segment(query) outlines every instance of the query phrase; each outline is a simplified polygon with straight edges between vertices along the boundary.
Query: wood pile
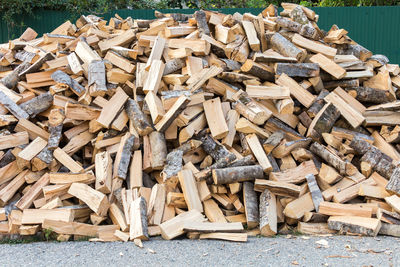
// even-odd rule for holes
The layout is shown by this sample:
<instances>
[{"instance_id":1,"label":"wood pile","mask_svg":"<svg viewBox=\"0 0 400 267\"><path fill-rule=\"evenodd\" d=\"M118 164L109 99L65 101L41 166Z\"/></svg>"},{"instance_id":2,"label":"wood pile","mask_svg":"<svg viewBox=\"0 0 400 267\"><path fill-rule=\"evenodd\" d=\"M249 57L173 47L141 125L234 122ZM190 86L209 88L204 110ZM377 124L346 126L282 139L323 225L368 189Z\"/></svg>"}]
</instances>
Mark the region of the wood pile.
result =
<instances>
[{"instance_id":1,"label":"wood pile","mask_svg":"<svg viewBox=\"0 0 400 267\"><path fill-rule=\"evenodd\" d=\"M347 31L334 25L327 33L317 27L318 16L311 9L283 2L284 11L279 14L272 4L257 16L248 13L228 15L202 10L191 15L154 13L158 19L148 20L114 17L107 21L93 15L81 16L74 24L69 21L39 38L30 27L18 38L0 46L0 205L0 234L32 235L49 228L57 234L58 241L88 237L95 241L133 241L140 246L142 241L158 235L168 240L184 235L190 238L246 241L248 235L269 236L297 231L308 234L348 233L374 236L378 234L400 235L400 103L397 99L400 85L399 65L388 63L386 56L373 54L350 38Z\"/></svg>"}]
</instances>

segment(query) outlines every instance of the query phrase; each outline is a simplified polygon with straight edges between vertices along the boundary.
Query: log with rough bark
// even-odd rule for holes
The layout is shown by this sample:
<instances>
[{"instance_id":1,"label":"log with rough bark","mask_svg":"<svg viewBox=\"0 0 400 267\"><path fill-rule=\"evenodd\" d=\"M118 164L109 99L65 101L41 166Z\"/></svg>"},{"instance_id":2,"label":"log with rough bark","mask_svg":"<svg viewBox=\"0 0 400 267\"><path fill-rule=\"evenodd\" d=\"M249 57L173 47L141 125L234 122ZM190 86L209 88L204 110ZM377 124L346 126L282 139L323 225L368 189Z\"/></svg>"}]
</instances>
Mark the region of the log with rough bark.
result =
<instances>
[{"instance_id":1,"label":"log with rough bark","mask_svg":"<svg viewBox=\"0 0 400 267\"><path fill-rule=\"evenodd\" d=\"M306 55L302 50L297 47L291 42L284 37L279 33L275 33L271 38L271 43L273 48L277 50L278 52L284 56L289 57L295 58L298 61L303 61Z\"/></svg>"},{"instance_id":2,"label":"log with rough bark","mask_svg":"<svg viewBox=\"0 0 400 267\"><path fill-rule=\"evenodd\" d=\"M254 165L250 166L231 167L220 169L212 169L212 176L215 184L219 185L235 183L236 182L251 181L256 179L260 179L264 177L263 168L259 165Z\"/></svg>"}]
</instances>

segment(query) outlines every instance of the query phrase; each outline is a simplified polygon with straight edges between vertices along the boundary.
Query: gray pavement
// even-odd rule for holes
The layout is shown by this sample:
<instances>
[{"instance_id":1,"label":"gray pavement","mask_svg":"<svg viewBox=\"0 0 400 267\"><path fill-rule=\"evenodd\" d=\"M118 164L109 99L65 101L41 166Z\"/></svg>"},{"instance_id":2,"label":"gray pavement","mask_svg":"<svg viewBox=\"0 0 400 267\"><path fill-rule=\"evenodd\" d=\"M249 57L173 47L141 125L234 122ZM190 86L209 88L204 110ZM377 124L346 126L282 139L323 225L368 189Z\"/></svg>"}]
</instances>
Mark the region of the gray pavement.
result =
<instances>
[{"instance_id":1,"label":"gray pavement","mask_svg":"<svg viewBox=\"0 0 400 267\"><path fill-rule=\"evenodd\" d=\"M183 266L280 266L400 266L400 238L378 236L377 238L348 236L314 237L302 236L279 236L274 238L266 238L250 237L247 243L237 243L213 240L191 240L185 239L169 241L165 241L159 238L154 238L150 241L143 243L145 248L138 248L132 242L126 243L119 242L105 243L81 242L41 242L25 244L0 244L0 266Z\"/></svg>"}]
</instances>

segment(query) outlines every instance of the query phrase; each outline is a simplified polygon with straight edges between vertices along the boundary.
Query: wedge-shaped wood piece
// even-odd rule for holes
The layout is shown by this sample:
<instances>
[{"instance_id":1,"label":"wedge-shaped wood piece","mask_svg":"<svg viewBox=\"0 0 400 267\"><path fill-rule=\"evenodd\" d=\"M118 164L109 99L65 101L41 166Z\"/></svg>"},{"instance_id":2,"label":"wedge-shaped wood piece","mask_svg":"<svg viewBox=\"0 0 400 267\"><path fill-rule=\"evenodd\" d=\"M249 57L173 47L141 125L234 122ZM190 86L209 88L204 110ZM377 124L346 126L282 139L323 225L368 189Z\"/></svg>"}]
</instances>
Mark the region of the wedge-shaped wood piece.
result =
<instances>
[{"instance_id":1,"label":"wedge-shaped wood piece","mask_svg":"<svg viewBox=\"0 0 400 267\"><path fill-rule=\"evenodd\" d=\"M271 99L273 100L286 99L290 98L290 92L289 88L285 87L277 86L265 86L247 85L246 88L246 92L250 98L251 97L258 99Z\"/></svg>"},{"instance_id":2,"label":"wedge-shaped wood piece","mask_svg":"<svg viewBox=\"0 0 400 267\"><path fill-rule=\"evenodd\" d=\"M188 39L169 39L168 42L168 46L171 48L188 48L192 49L195 53L201 56L208 55L210 51L211 46L210 43L204 40L199 40L192 39L194 40Z\"/></svg>"},{"instance_id":3,"label":"wedge-shaped wood piece","mask_svg":"<svg viewBox=\"0 0 400 267\"><path fill-rule=\"evenodd\" d=\"M24 132L24 131L28 132L30 141L31 140L33 140L39 136L40 137L45 140L47 140L49 137L49 133L35 124L30 121L29 120L20 118L15 128L15 131L18 132Z\"/></svg>"},{"instance_id":4,"label":"wedge-shaped wood piece","mask_svg":"<svg viewBox=\"0 0 400 267\"><path fill-rule=\"evenodd\" d=\"M184 212L169 220L161 224L160 227L162 237L167 240L170 240L184 234L184 229L183 231L184 224L192 222L194 223L197 222L203 222L204 218L202 214L197 210L190 210L192 211Z\"/></svg>"},{"instance_id":5,"label":"wedge-shaped wood piece","mask_svg":"<svg viewBox=\"0 0 400 267\"><path fill-rule=\"evenodd\" d=\"M149 236L148 229L148 225L146 213L147 208L146 205L146 201L143 197L139 197L132 202L130 208L130 213L131 215L130 220L131 222L130 227L129 236L131 240L137 239L144 240L148 240Z\"/></svg>"},{"instance_id":6,"label":"wedge-shaped wood piece","mask_svg":"<svg viewBox=\"0 0 400 267\"><path fill-rule=\"evenodd\" d=\"M14 147L27 144L29 143L29 137L28 132L24 131L13 134L5 135L0 136L0 150L3 150Z\"/></svg>"},{"instance_id":7,"label":"wedge-shaped wood piece","mask_svg":"<svg viewBox=\"0 0 400 267\"><path fill-rule=\"evenodd\" d=\"M129 43L130 42L135 38L136 34L135 30L131 29L130 29L128 30L127 30L121 34L118 35L111 39L105 40L103 40L98 43L99 47L102 52L106 51L114 46L122 46Z\"/></svg>"},{"instance_id":8,"label":"wedge-shaped wood piece","mask_svg":"<svg viewBox=\"0 0 400 267\"><path fill-rule=\"evenodd\" d=\"M93 174L89 173L79 173L75 174L69 173L49 173L50 183L53 184L65 184L78 183L82 183L89 184L95 181L95 177Z\"/></svg>"},{"instance_id":9,"label":"wedge-shaped wood piece","mask_svg":"<svg viewBox=\"0 0 400 267\"><path fill-rule=\"evenodd\" d=\"M400 213L400 197L396 196L398 195L393 195L389 197L384 198L386 199L385 200L396 212Z\"/></svg>"},{"instance_id":10,"label":"wedge-shaped wood piece","mask_svg":"<svg viewBox=\"0 0 400 267\"><path fill-rule=\"evenodd\" d=\"M247 120L246 118L240 118L235 125L236 130L241 133L248 134L256 133L259 137L264 138L269 138L270 135L263 129Z\"/></svg>"},{"instance_id":11,"label":"wedge-shaped wood piece","mask_svg":"<svg viewBox=\"0 0 400 267\"><path fill-rule=\"evenodd\" d=\"M181 170L178 174L179 181L184 195L185 200L187 204L188 208L189 211L193 209L197 209L198 211L203 212L203 206L201 202L196 182L191 170Z\"/></svg>"},{"instance_id":12,"label":"wedge-shaped wood piece","mask_svg":"<svg viewBox=\"0 0 400 267\"><path fill-rule=\"evenodd\" d=\"M284 73L283 73L276 82L278 85L283 86L289 88L291 95L297 99L301 104L308 108L312 105L316 97L302 87L294 80Z\"/></svg>"},{"instance_id":13,"label":"wedge-shaped wood piece","mask_svg":"<svg viewBox=\"0 0 400 267\"><path fill-rule=\"evenodd\" d=\"M381 223L379 219L354 216L331 216L328 220L328 228L339 231L341 233L351 233L360 234L368 236L376 236L381 228Z\"/></svg>"},{"instance_id":14,"label":"wedge-shaped wood piece","mask_svg":"<svg viewBox=\"0 0 400 267\"><path fill-rule=\"evenodd\" d=\"M94 225L76 222L62 222L57 220L53 220L45 219L42 224L42 228L46 229L50 229L55 232L59 234L63 234L76 235L94 237L92 236L98 237L100 233L109 232L113 233L120 228L118 225Z\"/></svg>"},{"instance_id":15,"label":"wedge-shaped wood piece","mask_svg":"<svg viewBox=\"0 0 400 267\"><path fill-rule=\"evenodd\" d=\"M260 51L260 41L257 36L257 33L254 27L254 24L250 21L242 21L242 24L246 34L250 47L253 51Z\"/></svg>"},{"instance_id":16,"label":"wedge-shaped wood piece","mask_svg":"<svg viewBox=\"0 0 400 267\"><path fill-rule=\"evenodd\" d=\"M165 65L162 61L163 60L154 60L152 63L148 73L147 78L144 84L143 91L146 93L150 91L157 93L160 86L162 76L164 71Z\"/></svg>"},{"instance_id":17,"label":"wedge-shaped wood piece","mask_svg":"<svg viewBox=\"0 0 400 267\"><path fill-rule=\"evenodd\" d=\"M385 189L385 187L381 186L363 185L361 185L359 190L358 195L366 197L374 198L379 199L383 199L390 196L390 195Z\"/></svg>"},{"instance_id":18,"label":"wedge-shaped wood piece","mask_svg":"<svg viewBox=\"0 0 400 267\"><path fill-rule=\"evenodd\" d=\"M161 119L165 114L164 108L161 101L158 97L155 92L151 91L149 91L146 95L145 100L149 108L153 123L156 123L160 121Z\"/></svg>"},{"instance_id":19,"label":"wedge-shaped wood piece","mask_svg":"<svg viewBox=\"0 0 400 267\"><path fill-rule=\"evenodd\" d=\"M260 218L260 229L261 235L266 236L271 236L276 235L278 231L277 228L277 215L276 198L274 194L272 193L267 189L266 189L261 193L260 198L260 206L259 204L260 212L259 210Z\"/></svg>"},{"instance_id":20,"label":"wedge-shaped wood piece","mask_svg":"<svg viewBox=\"0 0 400 267\"><path fill-rule=\"evenodd\" d=\"M4 206L15 194L25 183L25 176L30 172L29 170L25 170L20 173L10 182L4 187L0 190L0 201Z\"/></svg>"},{"instance_id":21,"label":"wedge-shaped wood piece","mask_svg":"<svg viewBox=\"0 0 400 267\"><path fill-rule=\"evenodd\" d=\"M321 202L319 208L319 213L331 216L357 216L370 218L372 217L373 209L370 207L365 207L361 205L357 204L344 204L329 202Z\"/></svg>"},{"instance_id":22,"label":"wedge-shaped wood piece","mask_svg":"<svg viewBox=\"0 0 400 267\"><path fill-rule=\"evenodd\" d=\"M220 98L214 98L203 102L203 105L208 125L211 131L213 138L217 139L221 139L225 137L228 133L229 129L226 123L225 117L223 113Z\"/></svg>"},{"instance_id":23,"label":"wedge-shaped wood piece","mask_svg":"<svg viewBox=\"0 0 400 267\"><path fill-rule=\"evenodd\" d=\"M24 224L40 224L44 222L44 220L55 220L63 222L72 222L74 219L74 213L72 209L47 209L49 210L43 209L24 209L22 214L22 218L21 223Z\"/></svg>"},{"instance_id":24,"label":"wedge-shaped wood piece","mask_svg":"<svg viewBox=\"0 0 400 267\"><path fill-rule=\"evenodd\" d=\"M209 221L212 222L216 223L217 222L222 223L226 223L227 221L222 211L217 204L214 199L209 199L203 202L204 208L204 212Z\"/></svg>"},{"instance_id":25,"label":"wedge-shaped wood piece","mask_svg":"<svg viewBox=\"0 0 400 267\"><path fill-rule=\"evenodd\" d=\"M309 174L307 175L306 176L307 184L312 197L312 198L316 212L319 212L319 207L320 203L324 201L323 197L314 175L313 174Z\"/></svg>"},{"instance_id":26,"label":"wedge-shaped wood piece","mask_svg":"<svg viewBox=\"0 0 400 267\"><path fill-rule=\"evenodd\" d=\"M88 65L94 60L101 60L101 57L96 53L98 52L93 51L88 44L84 41L79 41L76 46L75 51L75 52L78 56L84 63Z\"/></svg>"},{"instance_id":27,"label":"wedge-shaped wood piece","mask_svg":"<svg viewBox=\"0 0 400 267\"><path fill-rule=\"evenodd\" d=\"M69 66L70 66L71 70L74 74L79 75L83 74L83 69L75 52L71 52L67 57L67 61ZM47 62L46 62L47 64L49 63ZM63 58L65 58L64 56Z\"/></svg>"},{"instance_id":28,"label":"wedge-shaped wood piece","mask_svg":"<svg viewBox=\"0 0 400 267\"><path fill-rule=\"evenodd\" d=\"M359 190L362 184L363 185L374 185L376 184L372 177L368 179L364 180L363 180L360 182L346 188L342 190L339 191L341 192L336 192L333 196L333 201L337 203L344 203L348 201L357 197L358 195Z\"/></svg>"},{"instance_id":29,"label":"wedge-shaped wood piece","mask_svg":"<svg viewBox=\"0 0 400 267\"><path fill-rule=\"evenodd\" d=\"M21 151L18 153L17 158L17 163L21 168L30 166L30 161L47 146L47 141L39 137L38 137L34 140L27 146Z\"/></svg>"},{"instance_id":30,"label":"wedge-shaped wood piece","mask_svg":"<svg viewBox=\"0 0 400 267\"><path fill-rule=\"evenodd\" d=\"M125 103L128 99L129 98L125 91L118 87L115 94L113 96L107 103L103 108L98 118L97 117L97 122L106 128L108 128L113 120L118 114L118 113L124 105Z\"/></svg>"},{"instance_id":31,"label":"wedge-shaped wood piece","mask_svg":"<svg viewBox=\"0 0 400 267\"><path fill-rule=\"evenodd\" d=\"M247 242L247 233L224 233L221 232L217 233L206 233L200 234L199 239L214 239L231 241L238 242Z\"/></svg>"},{"instance_id":32,"label":"wedge-shaped wood piece","mask_svg":"<svg viewBox=\"0 0 400 267\"><path fill-rule=\"evenodd\" d=\"M318 176L321 180L329 184L333 184L339 182L343 177L332 167L324 163L322 163Z\"/></svg>"},{"instance_id":33,"label":"wedge-shaped wood piece","mask_svg":"<svg viewBox=\"0 0 400 267\"><path fill-rule=\"evenodd\" d=\"M246 140L252 152L259 163L262 167L264 172L268 173L272 170L272 166L268 159L268 158L264 151L258 138L255 134L250 134L246 136Z\"/></svg>"},{"instance_id":34,"label":"wedge-shaped wood piece","mask_svg":"<svg viewBox=\"0 0 400 267\"><path fill-rule=\"evenodd\" d=\"M267 189L272 193L275 195L286 197L297 198L303 194L305 193L305 189L303 187L290 183L278 181L274 181L261 179L256 179L255 181L254 190L258 192L264 192L265 189Z\"/></svg>"},{"instance_id":35,"label":"wedge-shaped wood piece","mask_svg":"<svg viewBox=\"0 0 400 267\"><path fill-rule=\"evenodd\" d=\"M121 231L126 231L128 230L128 226L126 222L124 213L123 212L118 206L117 204L113 203L110 205L109 212L109 216L111 219L113 223L113 224L121 226L120 227Z\"/></svg>"},{"instance_id":36,"label":"wedge-shaped wood piece","mask_svg":"<svg viewBox=\"0 0 400 267\"><path fill-rule=\"evenodd\" d=\"M184 225L183 230L185 231L206 232L240 232L244 230L243 225L240 223L233 223L205 222L185 222Z\"/></svg>"},{"instance_id":37,"label":"wedge-shaped wood piece","mask_svg":"<svg viewBox=\"0 0 400 267\"><path fill-rule=\"evenodd\" d=\"M133 73L136 67L134 64L133 64L127 59L121 56L117 53L113 51L108 51L105 57L103 58L111 62L112 64L125 71L128 73Z\"/></svg>"},{"instance_id":38,"label":"wedge-shaped wood piece","mask_svg":"<svg viewBox=\"0 0 400 267\"><path fill-rule=\"evenodd\" d=\"M318 235L335 234L337 231L329 229L327 223L313 223L299 222L297 228L298 231L303 234L312 235Z\"/></svg>"},{"instance_id":39,"label":"wedge-shaped wood piece","mask_svg":"<svg viewBox=\"0 0 400 267\"><path fill-rule=\"evenodd\" d=\"M86 203L89 207L91 209L98 215L101 216L105 216L107 213L110 205L106 195L94 189L87 185L79 183L72 183L68 191L68 194L70 194L76 197Z\"/></svg>"},{"instance_id":40,"label":"wedge-shaped wood piece","mask_svg":"<svg viewBox=\"0 0 400 267\"><path fill-rule=\"evenodd\" d=\"M287 182L289 183L298 184L303 182L306 181L306 176L309 174L317 175L318 171L313 161L311 159L310 161L306 161L302 163L298 166L281 172L271 172L269 175L269 179L275 181Z\"/></svg>"},{"instance_id":41,"label":"wedge-shaped wood piece","mask_svg":"<svg viewBox=\"0 0 400 267\"><path fill-rule=\"evenodd\" d=\"M175 102L172 106L165 114L162 118L155 126L156 130L159 132L165 132L171 124L176 117L184 110L190 101L190 100L187 96L183 95L181 95Z\"/></svg>"},{"instance_id":42,"label":"wedge-shaped wood piece","mask_svg":"<svg viewBox=\"0 0 400 267\"><path fill-rule=\"evenodd\" d=\"M95 170L96 176L95 189L100 192L107 194L111 192L112 176L112 161L111 157L109 153L105 151L106 152L101 152L96 154L95 159Z\"/></svg>"},{"instance_id":43,"label":"wedge-shaped wood piece","mask_svg":"<svg viewBox=\"0 0 400 267\"><path fill-rule=\"evenodd\" d=\"M79 104L75 104L68 102L65 105L65 115L67 119L82 120L93 120L97 119L100 114L101 110L95 107Z\"/></svg>"},{"instance_id":44,"label":"wedge-shaped wood piece","mask_svg":"<svg viewBox=\"0 0 400 267\"><path fill-rule=\"evenodd\" d=\"M319 53L329 58L333 58L336 56L337 50L337 49L327 46L315 41L305 38L298 34L295 34L292 39L292 42L297 45L301 47L305 48L315 53Z\"/></svg>"},{"instance_id":45,"label":"wedge-shaped wood piece","mask_svg":"<svg viewBox=\"0 0 400 267\"><path fill-rule=\"evenodd\" d=\"M312 211L315 209L311 195L311 193L308 193L295 200L286 205L285 209L283 211L284 215L290 218L298 220L302 218L307 211Z\"/></svg>"},{"instance_id":46,"label":"wedge-shaped wood piece","mask_svg":"<svg viewBox=\"0 0 400 267\"><path fill-rule=\"evenodd\" d=\"M341 67L332 60L321 54L317 54L313 56L310 59L311 62L319 64L320 67L325 71L337 79L340 79L346 76L346 70Z\"/></svg>"},{"instance_id":47,"label":"wedge-shaped wood piece","mask_svg":"<svg viewBox=\"0 0 400 267\"><path fill-rule=\"evenodd\" d=\"M23 210L29 208L33 202L42 192L43 187L44 187L49 184L49 177L47 173L46 173L31 187L15 205L15 206L21 210Z\"/></svg>"},{"instance_id":48,"label":"wedge-shaped wood piece","mask_svg":"<svg viewBox=\"0 0 400 267\"><path fill-rule=\"evenodd\" d=\"M78 173L83 171L83 167L79 164L63 150L60 148L58 148L54 150L53 154L54 158L58 161L63 165L68 168L71 172Z\"/></svg>"},{"instance_id":49,"label":"wedge-shaped wood piece","mask_svg":"<svg viewBox=\"0 0 400 267\"><path fill-rule=\"evenodd\" d=\"M159 184L155 184L152 189L150 197L147 208L147 215L149 219L149 224L154 225L159 225L161 224L165 206L166 194L166 190L165 185Z\"/></svg>"},{"instance_id":50,"label":"wedge-shaped wood piece","mask_svg":"<svg viewBox=\"0 0 400 267\"><path fill-rule=\"evenodd\" d=\"M135 150L133 154L130 167L130 187L131 189L135 188L139 188L143 186L143 182L142 165L142 154L141 150Z\"/></svg>"}]
</instances>

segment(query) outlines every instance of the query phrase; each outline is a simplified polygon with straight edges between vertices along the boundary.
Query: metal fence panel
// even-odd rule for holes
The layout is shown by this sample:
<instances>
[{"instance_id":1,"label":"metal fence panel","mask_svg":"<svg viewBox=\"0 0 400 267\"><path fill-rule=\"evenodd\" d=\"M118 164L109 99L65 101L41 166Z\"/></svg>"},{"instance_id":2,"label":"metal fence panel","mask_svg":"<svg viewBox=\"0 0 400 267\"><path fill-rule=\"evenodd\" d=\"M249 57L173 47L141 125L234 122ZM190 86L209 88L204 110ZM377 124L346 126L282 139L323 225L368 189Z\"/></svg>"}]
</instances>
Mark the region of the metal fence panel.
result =
<instances>
[{"instance_id":1,"label":"metal fence panel","mask_svg":"<svg viewBox=\"0 0 400 267\"><path fill-rule=\"evenodd\" d=\"M333 7L313 8L319 16L319 20L318 24L321 29L328 30L334 24L347 30L351 38L376 54L383 54L387 56L392 63L400 63L400 45L398 44L400 39L400 31L398 25L400 18L400 6L393 6L389 7L381 6L375 7ZM0 43L4 43L11 39L16 38L29 26L41 34L51 31L66 20L71 19L75 20L78 14L70 14L66 12L58 11L40 10L35 12L35 16L19 16L15 21L16 26L12 28L3 21L0 20ZM104 19L109 19L114 13L118 13L122 17L130 16L135 19L154 19L154 10L133 10L123 9L104 14ZM232 14L236 12L243 13L248 12L256 15L260 13L262 9L257 8L240 9L215 9L226 14ZM167 10L158 10L164 13L179 12L189 14L194 12L194 9L169 9Z\"/></svg>"}]
</instances>

